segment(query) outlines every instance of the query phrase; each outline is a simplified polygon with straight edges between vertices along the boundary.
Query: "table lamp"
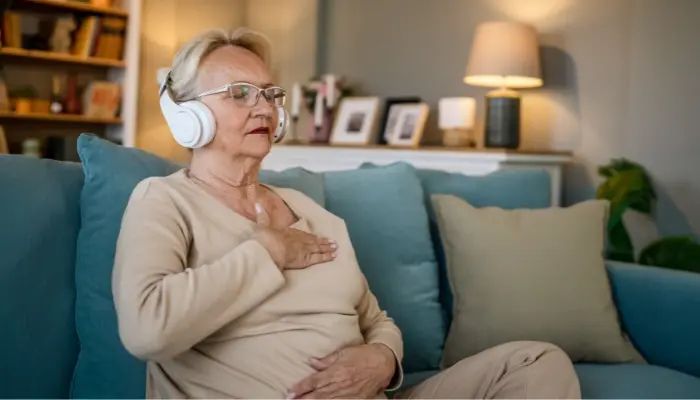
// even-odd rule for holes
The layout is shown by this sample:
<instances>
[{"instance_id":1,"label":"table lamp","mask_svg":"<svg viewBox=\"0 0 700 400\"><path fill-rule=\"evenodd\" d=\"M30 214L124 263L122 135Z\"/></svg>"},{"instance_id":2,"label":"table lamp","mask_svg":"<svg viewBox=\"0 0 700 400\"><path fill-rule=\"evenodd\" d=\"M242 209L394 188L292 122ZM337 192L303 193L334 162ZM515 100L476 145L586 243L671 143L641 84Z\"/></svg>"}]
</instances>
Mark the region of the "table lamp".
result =
<instances>
[{"instance_id":1,"label":"table lamp","mask_svg":"<svg viewBox=\"0 0 700 400\"><path fill-rule=\"evenodd\" d=\"M517 149L520 145L520 95L512 89L534 88L542 86L541 72L537 34L533 27L522 23L497 21L482 23L477 27L474 38L464 80L467 85L498 88L487 93L486 98L486 112L484 146L489 147Z\"/></svg>"}]
</instances>

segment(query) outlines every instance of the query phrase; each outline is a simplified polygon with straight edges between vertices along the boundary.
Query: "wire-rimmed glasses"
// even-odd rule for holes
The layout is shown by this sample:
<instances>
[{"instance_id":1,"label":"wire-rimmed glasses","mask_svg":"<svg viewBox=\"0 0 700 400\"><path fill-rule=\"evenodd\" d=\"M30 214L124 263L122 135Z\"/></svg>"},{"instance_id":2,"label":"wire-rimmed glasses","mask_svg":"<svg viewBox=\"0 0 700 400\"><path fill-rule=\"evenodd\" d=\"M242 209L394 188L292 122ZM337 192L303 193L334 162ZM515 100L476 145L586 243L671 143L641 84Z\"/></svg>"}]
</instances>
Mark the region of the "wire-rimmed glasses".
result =
<instances>
[{"instance_id":1,"label":"wire-rimmed glasses","mask_svg":"<svg viewBox=\"0 0 700 400\"><path fill-rule=\"evenodd\" d=\"M284 106L286 98L286 91L279 86L273 86L262 88L247 82L234 82L216 89L210 90L195 96L195 100L205 96L223 93L228 93L231 98L239 105L245 107L254 107L258 102L260 96L262 95L269 104L277 107Z\"/></svg>"}]
</instances>

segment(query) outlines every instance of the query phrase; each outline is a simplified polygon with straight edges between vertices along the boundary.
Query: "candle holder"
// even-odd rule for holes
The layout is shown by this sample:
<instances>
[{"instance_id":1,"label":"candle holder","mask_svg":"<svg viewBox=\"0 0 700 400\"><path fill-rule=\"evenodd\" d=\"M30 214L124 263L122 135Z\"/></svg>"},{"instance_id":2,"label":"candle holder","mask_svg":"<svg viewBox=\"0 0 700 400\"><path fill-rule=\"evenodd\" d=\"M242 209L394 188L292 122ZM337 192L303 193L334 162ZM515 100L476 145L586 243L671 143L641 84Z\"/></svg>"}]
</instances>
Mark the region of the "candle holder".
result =
<instances>
[{"instance_id":1,"label":"candle holder","mask_svg":"<svg viewBox=\"0 0 700 400\"><path fill-rule=\"evenodd\" d=\"M301 144L302 142L298 136L297 133L298 122L299 118L298 115L293 115L295 116L291 116L290 122L291 122L290 126L291 130L290 134L291 134L288 139L284 141L287 144Z\"/></svg>"}]
</instances>

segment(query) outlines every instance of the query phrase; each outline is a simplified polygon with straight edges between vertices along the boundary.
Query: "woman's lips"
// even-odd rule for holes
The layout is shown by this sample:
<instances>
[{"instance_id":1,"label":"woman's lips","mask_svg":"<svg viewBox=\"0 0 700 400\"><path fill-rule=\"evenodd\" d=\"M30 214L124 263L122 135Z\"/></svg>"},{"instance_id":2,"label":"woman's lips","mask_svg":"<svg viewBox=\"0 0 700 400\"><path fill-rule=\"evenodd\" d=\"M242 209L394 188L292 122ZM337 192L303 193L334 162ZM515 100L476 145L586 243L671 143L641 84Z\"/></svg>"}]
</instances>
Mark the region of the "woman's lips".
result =
<instances>
[{"instance_id":1,"label":"woman's lips","mask_svg":"<svg viewBox=\"0 0 700 400\"><path fill-rule=\"evenodd\" d=\"M248 134L253 134L258 135L256 134L265 135L269 135L269 128L265 127L259 127L261 128L257 128L247 133Z\"/></svg>"}]
</instances>

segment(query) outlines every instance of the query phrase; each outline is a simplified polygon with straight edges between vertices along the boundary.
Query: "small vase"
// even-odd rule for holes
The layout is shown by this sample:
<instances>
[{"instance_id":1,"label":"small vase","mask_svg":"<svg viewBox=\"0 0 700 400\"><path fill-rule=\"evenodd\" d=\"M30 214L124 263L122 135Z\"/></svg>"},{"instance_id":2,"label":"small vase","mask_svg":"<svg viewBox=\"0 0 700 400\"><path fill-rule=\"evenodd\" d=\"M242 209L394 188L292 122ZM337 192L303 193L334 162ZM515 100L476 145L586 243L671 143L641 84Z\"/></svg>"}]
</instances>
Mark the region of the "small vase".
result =
<instances>
[{"instance_id":1,"label":"small vase","mask_svg":"<svg viewBox=\"0 0 700 400\"><path fill-rule=\"evenodd\" d=\"M318 144L325 144L329 143L332 127L332 114L331 110L327 110L323 114L322 122L320 126L316 126L315 124L311 126L312 130L310 136L310 142Z\"/></svg>"}]
</instances>

